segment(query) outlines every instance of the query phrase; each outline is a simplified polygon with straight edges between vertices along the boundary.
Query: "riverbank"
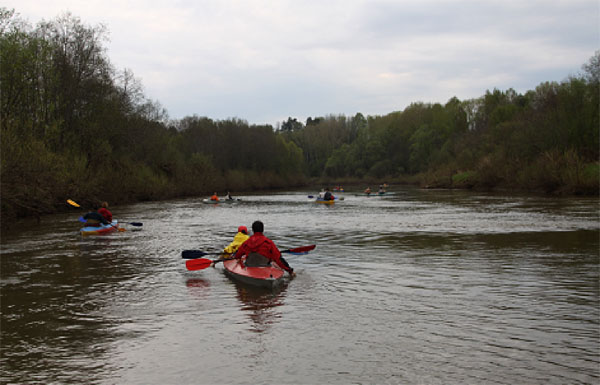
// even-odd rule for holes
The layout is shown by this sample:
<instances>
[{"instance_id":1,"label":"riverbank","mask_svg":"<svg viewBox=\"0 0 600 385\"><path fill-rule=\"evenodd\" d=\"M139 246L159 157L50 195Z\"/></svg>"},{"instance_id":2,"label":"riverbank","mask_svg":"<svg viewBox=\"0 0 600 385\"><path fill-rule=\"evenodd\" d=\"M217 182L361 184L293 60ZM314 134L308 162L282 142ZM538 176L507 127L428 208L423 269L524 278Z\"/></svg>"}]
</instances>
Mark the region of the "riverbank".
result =
<instances>
[{"instance_id":1,"label":"riverbank","mask_svg":"<svg viewBox=\"0 0 600 385\"><path fill-rule=\"evenodd\" d=\"M317 185L328 186L359 186L375 188L382 184L397 185L411 185L426 189L453 189L477 191L491 191L511 193L523 193L542 194L550 196L600 196L600 170L599 163L590 163L577 169L558 169L546 174L532 173L523 176L510 178L497 174L486 173L479 171L454 171L440 170L412 175L402 175L390 177L378 178L318 178L312 182Z\"/></svg>"},{"instance_id":2,"label":"riverbank","mask_svg":"<svg viewBox=\"0 0 600 385\"><path fill-rule=\"evenodd\" d=\"M118 172L98 174L94 177L86 176L88 182L74 184L55 179L42 186L37 185L32 177L20 182L13 178L2 179L2 190L0 196L0 229L8 227L15 221L24 218L40 218L41 216L72 211L73 207L65 203L68 198L80 204L82 208L89 210L104 201L109 202L110 206L153 201L161 201L181 198L209 196L216 191L223 196L229 191L234 195L241 191L247 192L270 191L294 188L309 185L308 179L300 174L283 177L271 172L263 172L251 171L245 172L229 171L223 174L213 170L201 179L188 178L184 179L175 178L170 182L166 177L148 172L145 176L136 174L135 178L124 179L122 173ZM120 180L119 184L114 182Z\"/></svg>"},{"instance_id":3,"label":"riverbank","mask_svg":"<svg viewBox=\"0 0 600 385\"><path fill-rule=\"evenodd\" d=\"M144 194L140 196L133 194L120 194L107 190L105 194L97 193L82 197L78 195L63 196L64 199L45 202L35 201L28 204L20 202L13 205L5 200L5 193L2 194L2 210L0 214L0 229L8 229L16 221L23 219L40 221L40 217L59 213L72 212L74 208L66 203L66 199L75 199L82 207L90 209L103 200L108 200L112 206L141 202L162 201L181 198L210 196L215 190L224 196L228 190L234 195L242 193L272 192L295 188L315 186L319 188L340 186L357 190L362 190L368 187L375 191L381 184L387 184L389 190L393 190L394 186L408 185L428 189L453 189L477 191L500 192L510 194L521 194L525 193L567 197L572 196L599 196L598 167L597 163L587 167L581 175L570 174L565 177L553 178L554 182L536 185L532 183L523 185L506 183L500 178L484 178L475 172L456 172L452 174L437 172L423 173L415 175L399 175L380 178L371 177L359 178L304 178L296 179L297 183L292 183L288 180L269 178L247 175L243 181L235 183L228 182L225 178L213 180L215 184L194 193L185 193L172 190L164 190L156 194Z\"/></svg>"}]
</instances>

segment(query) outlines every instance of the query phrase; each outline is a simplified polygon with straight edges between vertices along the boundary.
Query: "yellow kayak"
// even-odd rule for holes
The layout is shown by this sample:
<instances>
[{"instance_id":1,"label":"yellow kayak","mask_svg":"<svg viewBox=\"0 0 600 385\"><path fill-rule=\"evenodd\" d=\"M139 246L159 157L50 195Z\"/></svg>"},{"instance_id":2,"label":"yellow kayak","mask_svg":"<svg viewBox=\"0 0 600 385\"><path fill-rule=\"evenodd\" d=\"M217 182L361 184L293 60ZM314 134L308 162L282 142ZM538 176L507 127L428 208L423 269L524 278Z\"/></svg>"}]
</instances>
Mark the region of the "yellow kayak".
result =
<instances>
[{"instance_id":1,"label":"yellow kayak","mask_svg":"<svg viewBox=\"0 0 600 385\"><path fill-rule=\"evenodd\" d=\"M335 203L335 200L326 200L319 198L318 197L315 201L316 203L323 204L327 204L331 205Z\"/></svg>"}]
</instances>

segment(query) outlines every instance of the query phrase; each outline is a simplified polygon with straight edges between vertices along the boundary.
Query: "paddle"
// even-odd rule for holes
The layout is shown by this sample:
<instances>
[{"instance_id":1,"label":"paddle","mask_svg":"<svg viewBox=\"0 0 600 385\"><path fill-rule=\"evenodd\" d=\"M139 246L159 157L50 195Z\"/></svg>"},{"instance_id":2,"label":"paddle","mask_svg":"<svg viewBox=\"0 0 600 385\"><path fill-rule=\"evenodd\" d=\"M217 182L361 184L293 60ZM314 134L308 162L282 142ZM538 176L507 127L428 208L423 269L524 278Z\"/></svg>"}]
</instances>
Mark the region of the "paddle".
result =
<instances>
[{"instance_id":1,"label":"paddle","mask_svg":"<svg viewBox=\"0 0 600 385\"><path fill-rule=\"evenodd\" d=\"M218 260L213 261L209 259L203 258L199 258L201 259L194 259L186 261L186 268L189 270L200 270L205 269L211 266L213 262L217 262Z\"/></svg>"},{"instance_id":2,"label":"paddle","mask_svg":"<svg viewBox=\"0 0 600 385\"><path fill-rule=\"evenodd\" d=\"M68 203L73 206L76 207L78 207L79 209L80 205L79 204L70 199L67 199L67 203Z\"/></svg>"},{"instance_id":3,"label":"paddle","mask_svg":"<svg viewBox=\"0 0 600 385\"><path fill-rule=\"evenodd\" d=\"M77 203L74 201L70 199L67 199L67 203L75 207L80 208L81 206ZM120 228L114 225L111 224L113 223L108 223L108 224L116 229L120 232L124 232L127 230L124 228ZM81 219L83 219L82 217Z\"/></svg>"},{"instance_id":4,"label":"paddle","mask_svg":"<svg viewBox=\"0 0 600 385\"><path fill-rule=\"evenodd\" d=\"M205 258L200 258L201 255L216 255L212 253L204 253L198 250L185 250L182 254L182 258L190 258L190 255L199 255L193 259L186 261L186 268L189 270L200 270L205 269L209 267L214 264L228 260L235 259L234 257L212 260ZM298 248L285 250L281 251L281 253L291 253L296 255L309 253L307 252L313 250L317 245L311 245ZM189 252L188 257L184 256L185 252ZM218 253L221 254L229 254L227 253Z\"/></svg>"},{"instance_id":5,"label":"paddle","mask_svg":"<svg viewBox=\"0 0 600 385\"><path fill-rule=\"evenodd\" d=\"M189 270L200 270L205 269L209 267L214 263L223 262L223 261L235 259L236 258L226 258L214 260L212 260L205 258L198 258L200 259L195 259L187 260L186 263L186 268Z\"/></svg>"},{"instance_id":6,"label":"paddle","mask_svg":"<svg viewBox=\"0 0 600 385\"><path fill-rule=\"evenodd\" d=\"M233 253L228 253L220 252L210 253L204 252L200 250L184 250L182 253L182 258L187 259L196 259L201 258L205 256L214 255L231 254ZM292 254L299 255L305 254L312 250L316 248L316 245L308 245L310 246L305 246L291 249L281 250L280 253L288 253Z\"/></svg>"}]
</instances>

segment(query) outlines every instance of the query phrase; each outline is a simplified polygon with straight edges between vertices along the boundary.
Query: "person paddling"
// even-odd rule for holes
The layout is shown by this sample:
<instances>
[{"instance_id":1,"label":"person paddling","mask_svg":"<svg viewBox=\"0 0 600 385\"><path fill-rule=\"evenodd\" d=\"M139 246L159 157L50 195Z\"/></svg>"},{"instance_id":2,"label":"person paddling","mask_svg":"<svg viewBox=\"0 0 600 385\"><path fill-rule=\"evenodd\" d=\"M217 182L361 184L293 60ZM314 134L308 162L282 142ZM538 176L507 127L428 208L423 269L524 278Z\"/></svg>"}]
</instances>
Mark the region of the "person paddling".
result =
<instances>
[{"instance_id":1,"label":"person paddling","mask_svg":"<svg viewBox=\"0 0 600 385\"><path fill-rule=\"evenodd\" d=\"M108 221L106 217L103 215L101 213L102 208L98 209L97 205L94 208L95 211L88 213L82 216L86 221L85 226L95 227L99 227L104 224L104 225L108 224L112 222L112 214L107 210L110 215L111 221Z\"/></svg>"},{"instance_id":2,"label":"person paddling","mask_svg":"<svg viewBox=\"0 0 600 385\"><path fill-rule=\"evenodd\" d=\"M219 198L216 192L213 192L215 193L211 196L210 200L213 201L219 201Z\"/></svg>"},{"instance_id":3,"label":"person paddling","mask_svg":"<svg viewBox=\"0 0 600 385\"><path fill-rule=\"evenodd\" d=\"M108 204L105 200L103 203L102 201L101 207L97 212L103 216L107 222L111 223L112 221L112 214L108 209Z\"/></svg>"},{"instance_id":4,"label":"person paddling","mask_svg":"<svg viewBox=\"0 0 600 385\"><path fill-rule=\"evenodd\" d=\"M252 225L253 235L241 245L233 257L240 260L243 256L248 255L245 265L250 267L259 266L263 266L272 261L276 263L281 268L289 273L291 277L296 277L294 271L283 257L273 241L263 235L264 225L261 221L256 220Z\"/></svg>"},{"instance_id":5,"label":"person paddling","mask_svg":"<svg viewBox=\"0 0 600 385\"><path fill-rule=\"evenodd\" d=\"M240 226L239 225L237 234L235 235L233 240L228 246L224 248L224 254L234 254L238 249L249 237L248 234L247 236L248 231L246 226Z\"/></svg>"}]
</instances>

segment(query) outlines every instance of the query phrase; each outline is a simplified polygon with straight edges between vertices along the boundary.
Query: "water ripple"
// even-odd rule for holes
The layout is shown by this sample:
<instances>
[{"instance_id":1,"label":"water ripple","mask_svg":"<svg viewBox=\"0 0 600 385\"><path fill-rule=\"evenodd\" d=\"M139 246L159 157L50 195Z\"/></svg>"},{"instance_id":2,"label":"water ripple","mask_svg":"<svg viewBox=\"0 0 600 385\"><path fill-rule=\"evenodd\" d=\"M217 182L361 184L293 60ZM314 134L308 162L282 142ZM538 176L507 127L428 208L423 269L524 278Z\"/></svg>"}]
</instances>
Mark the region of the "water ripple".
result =
<instances>
[{"instance_id":1,"label":"water ripple","mask_svg":"<svg viewBox=\"0 0 600 385\"><path fill-rule=\"evenodd\" d=\"M40 224L17 225L14 233L2 234L0 281L2 334L0 383L127 383L152 384L175 383L360 383L451 384L474 383L583 384L600 382L598 349L600 309L598 201L594 199L568 199L445 191L429 191L407 188L383 197L360 197L349 191L333 206L317 205L306 197L315 191L284 192L268 195L238 195L243 201L234 205L206 205L198 198L115 207L113 211L124 221L144 222L144 226L105 237L78 237L76 215L58 215ZM318 248L306 255L284 255L299 275L274 291L255 290L233 282L219 267L187 272L180 252L185 249L218 251L230 242L239 225L249 226L257 218L265 222L265 233L283 249L315 244Z\"/></svg>"}]
</instances>

